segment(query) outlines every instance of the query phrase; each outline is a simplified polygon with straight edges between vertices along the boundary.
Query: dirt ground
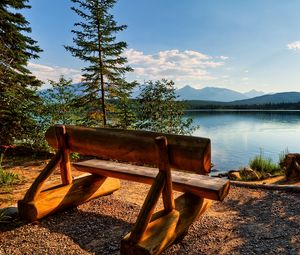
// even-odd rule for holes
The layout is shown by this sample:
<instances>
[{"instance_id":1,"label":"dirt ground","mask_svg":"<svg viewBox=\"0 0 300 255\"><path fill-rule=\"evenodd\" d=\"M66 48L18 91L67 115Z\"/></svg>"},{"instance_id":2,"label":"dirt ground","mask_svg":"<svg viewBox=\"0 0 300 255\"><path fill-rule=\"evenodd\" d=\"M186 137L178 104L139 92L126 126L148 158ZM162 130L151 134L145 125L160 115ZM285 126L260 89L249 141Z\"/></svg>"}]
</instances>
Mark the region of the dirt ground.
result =
<instances>
[{"instance_id":1,"label":"dirt ground","mask_svg":"<svg viewBox=\"0 0 300 255\"><path fill-rule=\"evenodd\" d=\"M179 242L168 248L164 254L274 254L300 254L300 194L277 191L273 191L232 187L228 196L223 202L215 202L202 218L197 221L191 226L187 235ZM122 181L120 190L109 196L96 199L74 208L30 224L20 221L16 221L10 224L0 224L0 255L7 254L119 254L120 241L125 234L131 230L148 190L149 186L142 184ZM45 165L46 161L32 161L15 166L11 169L23 175L25 181L14 190L10 191L10 199L6 198L7 194L0 195L1 207L15 204L18 199L22 198L29 185ZM59 182L61 176L57 173L52 176L48 185ZM79 175L79 171L74 174Z\"/></svg>"},{"instance_id":2,"label":"dirt ground","mask_svg":"<svg viewBox=\"0 0 300 255\"><path fill-rule=\"evenodd\" d=\"M3 208L16 205L18 200L22 199L25 193L28 189L34 180L39 174L43 169L49 161L49 159L37 159L25 157L26 158L11 158L3 163L6 170L15 173L19 174L22 180L20 184L16 185L0 186L0 208ZM141 197L138 191L136 196L134 195L140 188L147 189L148 187L147 185L135 183L133 187L131 182L128 188L131 195L126 197L127 202L143 201L145 197ZM284 185L288 184L295 185L300 185L300 180L292 181L286 181L284 176L279 176L271 178L265 180L252 182L254 184L273 184ZM50 177L45 184L45 188L53 186L61 183L59 168ZM81 175L82 173L72 168L72 175L75 177ZM119 196L118 198L121 198L118 192L117 191L116 196ZM124 197L121 199L125 199Z\"/></svg>"}]
</instances>

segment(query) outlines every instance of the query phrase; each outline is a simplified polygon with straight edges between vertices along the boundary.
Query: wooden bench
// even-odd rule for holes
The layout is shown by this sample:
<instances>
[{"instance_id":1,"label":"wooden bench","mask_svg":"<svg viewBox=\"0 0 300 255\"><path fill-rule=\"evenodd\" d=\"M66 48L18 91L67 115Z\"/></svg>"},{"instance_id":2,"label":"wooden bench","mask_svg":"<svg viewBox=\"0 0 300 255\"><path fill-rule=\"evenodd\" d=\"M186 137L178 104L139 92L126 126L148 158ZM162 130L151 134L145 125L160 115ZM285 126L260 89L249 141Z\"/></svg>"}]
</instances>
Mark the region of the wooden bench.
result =
<instances>
[{"instance_id":1,"label":"wooden bench","mask_svg":"<svg viewBox=\"0 0 300 255\"><path fill-rule=\"evenodd\" d=\"M229 192L229 182L225 180L208 176L211 167L210 150L210 140L206 138L162 134L151 132L101 128L87 128L72 126L57 126L50 127L46 133L46 139L51 147L56 149L57 153L40 174L25 195L23 199L18 202L19 213L22 218L33 221L69 207L78 205L93 198L109 194L121 188L119 179L134 181L152 185L146 198L132 231L125 236L121 243L121 254L159 254L176 240L184 235L194 220L205 212L212 200L222 201ZM72 164L77 170L89 173L75 179L72 178L69 154L73 152L77 152L83 155L94 156L98 158ZM58 164L60 165L62 184L48 189L43 190L44 183L53 172ZM163 201L164 209L160 211L153 213L160 195ZM184 193L175 199L173 197L173 189Z\"/></svg>"}]
</instances>

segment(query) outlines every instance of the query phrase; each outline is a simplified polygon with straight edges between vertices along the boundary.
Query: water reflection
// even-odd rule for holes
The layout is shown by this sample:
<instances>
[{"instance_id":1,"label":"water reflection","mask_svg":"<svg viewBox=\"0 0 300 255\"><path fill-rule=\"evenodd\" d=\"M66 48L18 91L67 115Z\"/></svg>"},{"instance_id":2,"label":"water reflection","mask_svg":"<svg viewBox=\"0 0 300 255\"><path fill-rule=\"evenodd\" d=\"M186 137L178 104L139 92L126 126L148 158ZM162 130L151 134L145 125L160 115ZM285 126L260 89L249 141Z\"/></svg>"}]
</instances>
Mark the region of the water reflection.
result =
<instances>
[{"instance_id":1,"label":"water reflection","mask_svg":"<svg viewBox=\"0 0 300 255\"><path fill-rule=\"evenodd\" d=\"M211 138L212 142L212 160L216 168L222 171L226 171L231 169L235 169L248 164L250 159L259 153L261 147L266 156L272 158L276 163L278 160L278 156L281 151L287 149L291 152L300 152L300 111L194 111L192 112L187 112L185 116L193 118L195 124L201 127L195 131L193 135L207 137Z\"/></svg>"}]
</instances>

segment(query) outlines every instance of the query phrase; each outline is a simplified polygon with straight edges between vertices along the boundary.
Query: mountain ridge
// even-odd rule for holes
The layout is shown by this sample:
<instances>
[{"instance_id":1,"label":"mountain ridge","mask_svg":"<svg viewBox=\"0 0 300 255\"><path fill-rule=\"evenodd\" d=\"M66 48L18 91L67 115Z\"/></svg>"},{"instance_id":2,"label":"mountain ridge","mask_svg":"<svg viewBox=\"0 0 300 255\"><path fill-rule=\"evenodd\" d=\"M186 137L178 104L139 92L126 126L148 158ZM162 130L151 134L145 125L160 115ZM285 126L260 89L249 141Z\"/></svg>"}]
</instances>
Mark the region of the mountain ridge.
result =
<instances>
[{"instance_id":1,"label":"mountain ridge","mask_svg":"<svg viewBox=\"0 0 300 255\"><path fill-rule=\"evenodd\" d=\"M228 102L247 99L264 94L265 93L261 91L257 91L253 89L248 92L244 93L239 92L229 89L225 88L211 87L205 87L201 89L196 89L189 85L187 85L182 88L176 90L176 94L177 94L179 100L204 100L211 101Z\"/></svg>"}]
</instances>

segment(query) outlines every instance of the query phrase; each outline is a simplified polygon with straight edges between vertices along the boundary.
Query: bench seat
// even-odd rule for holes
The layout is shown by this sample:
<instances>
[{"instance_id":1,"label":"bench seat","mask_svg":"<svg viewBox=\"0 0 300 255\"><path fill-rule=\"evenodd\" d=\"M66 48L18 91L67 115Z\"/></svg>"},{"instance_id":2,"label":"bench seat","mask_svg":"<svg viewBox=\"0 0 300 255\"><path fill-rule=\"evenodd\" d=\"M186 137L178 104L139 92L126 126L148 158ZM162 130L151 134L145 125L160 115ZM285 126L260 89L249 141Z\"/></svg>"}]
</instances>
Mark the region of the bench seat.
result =
<instances>
[{"instance_id":1,"label":"bench seat","mask_svg":"<svg viewBox=\"0 0 300 255\"><path fill-rule=\"evenodd\" d=\"M77 163L73 163L73 165L77 170L103 176L117 178L149 184L152 184L159 171L157 168L148 167L128 164L96 159L92 159ZM225 198L228 193L229 188L229 184L228 180L186 172L172 171L172 180L174 189L181 192L188 192L204 198L221 201Z\"/></svg>"},{"instance_id":2,"label":"bench seat","mask_svg":"<svg viewBox=\"0 0 300 255\"><path fill-rule=\"evenodd\" d=\"M22 200L18 201L18 206L20 218L35 221L49 215L80 204L95 198L111 194L120 188L120 179L148 184L151 186L139 213L132 231L122 239L120 250L122 255L159 255L169 246L184 236L192 223L202 215L209 207L212 200L222 201L228 193L230 184L228 180L207 176L211 169L211 139L198 137L156 133L156 132L102 128L92 128L57 125L47 129L46 138L50 146L57 150L55 155L49 162L30 187ZM88 174L74 179L72 174L70 156L73 151L83 155L96 158L77 163L73 163L73 167ZM44 184L59 165L61 172L61 184L45 189ZM155 212L156 205L161 196L163 204L163 209ZM174 199L173 189L184 193Z\"/></svg>"}]
</instances>

